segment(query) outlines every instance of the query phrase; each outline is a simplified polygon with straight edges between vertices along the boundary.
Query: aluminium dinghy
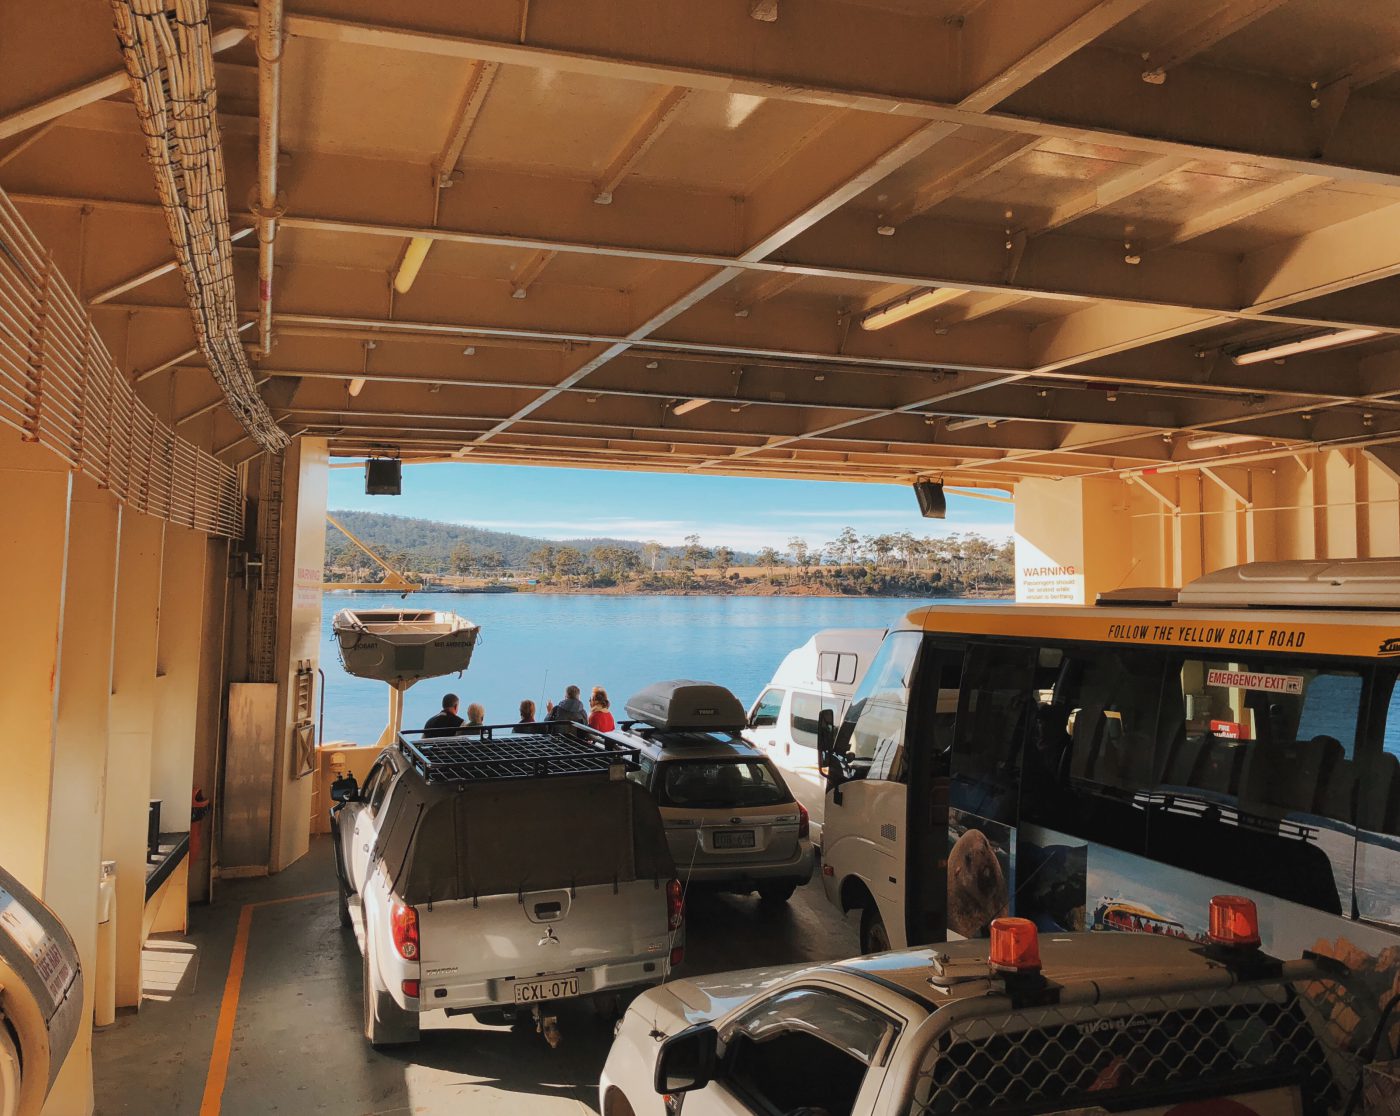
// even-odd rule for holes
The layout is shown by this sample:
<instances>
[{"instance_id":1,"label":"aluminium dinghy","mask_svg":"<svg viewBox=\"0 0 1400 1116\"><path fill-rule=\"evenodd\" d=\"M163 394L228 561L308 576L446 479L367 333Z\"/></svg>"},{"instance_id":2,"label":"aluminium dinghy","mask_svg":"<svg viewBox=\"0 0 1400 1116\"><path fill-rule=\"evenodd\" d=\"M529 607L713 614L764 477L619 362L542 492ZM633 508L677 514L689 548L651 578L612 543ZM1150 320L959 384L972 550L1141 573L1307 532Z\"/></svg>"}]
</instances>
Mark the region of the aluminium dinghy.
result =
<instances>
[{"instance_id":1,"label":"aluminium dinghy","mask_svg":"<svg viewBox=\"0 0 1400 1116\"><path fill-rule=\"evenodd\" d=\"M423 679L461 672L468 666L479 635L479 626L449 611L402 609L348 609L340 609L333 617L332 626L346 671L352 675L381 681L400 691Z\"/></svg>"}]
</instances>

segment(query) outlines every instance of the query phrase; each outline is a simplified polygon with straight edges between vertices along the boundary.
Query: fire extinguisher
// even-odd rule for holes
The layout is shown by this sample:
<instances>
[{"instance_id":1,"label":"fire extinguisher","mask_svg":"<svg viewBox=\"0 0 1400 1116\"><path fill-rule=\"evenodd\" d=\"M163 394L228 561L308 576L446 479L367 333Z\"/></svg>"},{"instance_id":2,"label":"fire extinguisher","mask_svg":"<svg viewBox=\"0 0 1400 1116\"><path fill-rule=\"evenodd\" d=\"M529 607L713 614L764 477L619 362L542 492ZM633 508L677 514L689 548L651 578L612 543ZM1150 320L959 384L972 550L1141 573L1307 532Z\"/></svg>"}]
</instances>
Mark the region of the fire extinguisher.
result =
<instances>
[{"instance_id":1,"label":"fire extinguisher","mask_svg":"<svg viewBox=\"0 0 1400 1116\"><path fill-rule=\"evenodd\" d=\"M204 795L201 788L196 787L193 791L192 800L190 836L190 849L189 853L191 861L197 860L200 854L202 829L201 823L209 814L211 807L211 803Z\"/></svg>"}]
</instances>

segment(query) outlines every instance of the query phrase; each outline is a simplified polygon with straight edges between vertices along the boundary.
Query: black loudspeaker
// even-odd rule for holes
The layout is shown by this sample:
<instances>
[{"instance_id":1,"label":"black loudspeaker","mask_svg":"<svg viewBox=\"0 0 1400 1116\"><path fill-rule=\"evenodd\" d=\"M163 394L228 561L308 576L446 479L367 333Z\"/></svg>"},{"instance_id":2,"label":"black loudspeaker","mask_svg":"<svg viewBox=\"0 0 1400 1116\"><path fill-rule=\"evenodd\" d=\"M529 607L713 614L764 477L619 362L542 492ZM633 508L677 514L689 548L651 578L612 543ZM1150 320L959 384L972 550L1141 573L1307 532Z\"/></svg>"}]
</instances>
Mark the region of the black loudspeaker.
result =
<instances>
[{"instance_id":1,"label":"black loudspeaker","mask_svg":"<svg viewBox=\"0 0 1400 1116\"><path fill-rule=\"evenodd\" d=\"M367 495L391 495L396 496L401 494L401 462L397 459L367 459L365 466L365 491Z\"/></svg>"},{"instance_id":2,"label":"black loudspeaker","mask_svg":"<svg viewBox=\"0 0 1400 1116\"><path fill-rule=\"evenodd\" d=\"M941 519L946 518L947 505L942 482L922 481L916 481L913 486L923 518Z\"/></svg>"}]
</instances>

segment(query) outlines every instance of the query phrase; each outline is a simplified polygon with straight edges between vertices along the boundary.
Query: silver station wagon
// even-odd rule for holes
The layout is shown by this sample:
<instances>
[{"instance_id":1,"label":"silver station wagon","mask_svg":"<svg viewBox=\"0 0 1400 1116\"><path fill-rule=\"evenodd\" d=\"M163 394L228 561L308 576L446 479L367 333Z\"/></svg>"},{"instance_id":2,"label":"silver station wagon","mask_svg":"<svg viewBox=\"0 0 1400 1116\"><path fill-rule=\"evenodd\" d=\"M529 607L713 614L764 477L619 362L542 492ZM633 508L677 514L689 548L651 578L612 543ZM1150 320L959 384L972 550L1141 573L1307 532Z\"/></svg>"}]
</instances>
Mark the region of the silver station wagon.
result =
<instances>
[{"instance_id":1,"label":"silver station wagon","mask_svg":"<svg viewBox=\"0 0 1400 1116\"><path fill-rule=\"evenodd\" d=\"M709 683L680 680L650 685L626 703L627 719L616 733L638 751L638 770L630 776L651 790L659 809L680 880L743 894L756 890L764 901L783 903L813 875L813 858L807 810L796 801L777 769L763 753L740 734L746 719L745 709L728 689Z\"/></svg>"}]
</instances>

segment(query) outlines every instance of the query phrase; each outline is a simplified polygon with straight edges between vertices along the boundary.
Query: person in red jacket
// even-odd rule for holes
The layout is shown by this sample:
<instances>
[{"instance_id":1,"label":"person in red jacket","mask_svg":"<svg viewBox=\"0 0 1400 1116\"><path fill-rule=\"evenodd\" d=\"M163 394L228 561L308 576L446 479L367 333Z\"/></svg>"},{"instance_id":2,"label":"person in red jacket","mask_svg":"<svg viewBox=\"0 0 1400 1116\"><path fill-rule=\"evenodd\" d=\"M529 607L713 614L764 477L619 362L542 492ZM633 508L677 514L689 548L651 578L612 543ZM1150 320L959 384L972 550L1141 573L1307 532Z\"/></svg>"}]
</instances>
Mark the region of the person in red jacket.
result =
<instances>
[{"instance_id":1,"label":"person in red jacket","mask_svg":"<svg viewBox=\"0 0 1400 1116\"><path fill-rule=\"evenodd\" d=\"M592 691L590 702L590 714L588 722L589 726L597 730L606 732L613 731L616 727L616 722L610 711L608 697L605 690L600 686L595 686Z\"/></svg>"}]
</instances>

